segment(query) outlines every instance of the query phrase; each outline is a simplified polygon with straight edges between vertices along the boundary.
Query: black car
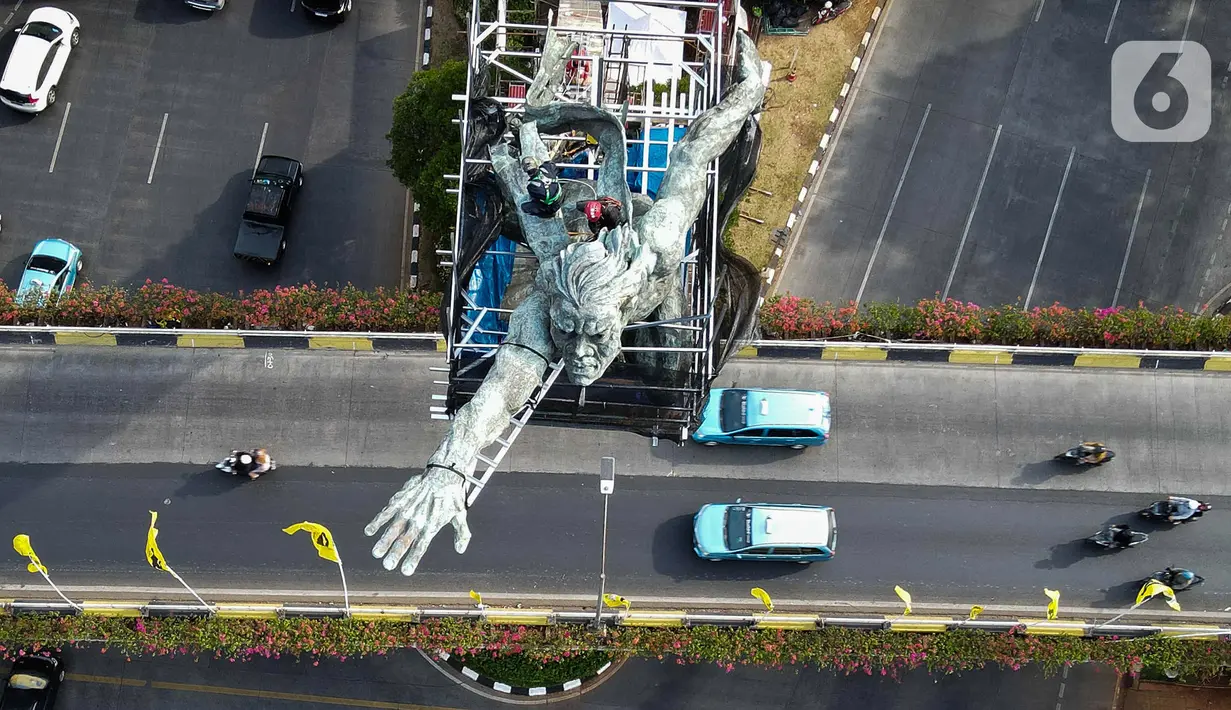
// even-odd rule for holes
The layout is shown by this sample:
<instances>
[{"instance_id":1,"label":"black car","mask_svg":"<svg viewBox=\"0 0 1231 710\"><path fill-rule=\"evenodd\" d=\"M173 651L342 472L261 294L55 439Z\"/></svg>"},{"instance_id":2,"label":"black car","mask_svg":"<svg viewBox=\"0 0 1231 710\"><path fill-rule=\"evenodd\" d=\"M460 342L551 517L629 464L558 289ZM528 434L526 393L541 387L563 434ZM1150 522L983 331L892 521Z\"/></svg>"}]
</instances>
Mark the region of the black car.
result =
<instances>
[{"instance_id":1,"label":"black car","mask_svg":"<svg viewBox=\"0 0 1231 710\"><path fill-rule=\"evenodd\" d=\"M342 22L352 8L352 0L300 0L300 5L306 14L314 17Z\"/></svg>"},{"instance_id":2,"label":"black car","mask_svg":"<svg viewBox=\"0 0 1231 710\"><path fill-rule=\"evenodd\" d=\"M295 199L303 182L303 167L300 161L282 156L264 155L260 159L251 181L247 202L239 228L233 252L235 257L272 265L279 259L287 247L286 233Z\"/></svg>"},{"instance_id":3,"label":"black car","mask_svg":"<svg viewBox=\"0 0 1231 710\"><path fill-rule=\"evenodd\" d=\"M65 667L62 659L55 655L32 654L21 656L15 661L9 676L0 695L0 710L51 710L54 706L58 689L65 676Z\"/></svg>"}]
</instances>

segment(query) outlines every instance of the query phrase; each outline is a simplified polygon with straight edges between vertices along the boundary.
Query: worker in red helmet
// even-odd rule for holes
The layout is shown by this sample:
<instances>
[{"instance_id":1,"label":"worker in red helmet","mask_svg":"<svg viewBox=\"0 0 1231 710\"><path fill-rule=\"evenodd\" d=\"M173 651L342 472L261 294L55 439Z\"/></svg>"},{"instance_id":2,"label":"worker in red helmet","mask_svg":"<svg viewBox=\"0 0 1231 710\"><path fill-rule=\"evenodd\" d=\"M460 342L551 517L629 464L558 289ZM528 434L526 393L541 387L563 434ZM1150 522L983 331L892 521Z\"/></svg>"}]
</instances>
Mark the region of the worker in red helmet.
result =
<instances>
[{"instance_id":1,"label":"worker in red helmet","mask_svg":"<svg viewBox=\"0 0 1231 710\"><path fill-rule=\"evenodd\" d=\"M604 228L611 230L618 226L623 220L623 210L621 202L609 196L605 196L598 199L578 202L576 206L586 217L593 236L597 237Z\"/></svg>"}]
</instances>

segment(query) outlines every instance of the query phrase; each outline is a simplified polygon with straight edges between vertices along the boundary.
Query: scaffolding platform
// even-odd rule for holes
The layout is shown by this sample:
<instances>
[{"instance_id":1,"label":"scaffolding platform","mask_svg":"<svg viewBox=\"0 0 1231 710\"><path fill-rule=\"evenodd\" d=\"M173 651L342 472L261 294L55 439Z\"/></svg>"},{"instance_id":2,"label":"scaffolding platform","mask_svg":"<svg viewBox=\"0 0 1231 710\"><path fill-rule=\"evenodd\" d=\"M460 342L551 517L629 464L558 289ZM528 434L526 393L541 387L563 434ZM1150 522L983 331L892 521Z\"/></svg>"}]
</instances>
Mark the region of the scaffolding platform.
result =
<instances>
[{"instance_id":1,"label":"scaffolding platform","mask_svg":"<svg viewBox=\"0 0 1231 710\"><path fill-rule=\"evenodd\" d=\"M509 17L504 0L485 18L480 0L473 0L468 33L470 44L468 84L459 121L465 146L475 98L493 99L509 114L521 114L540 56L540 48L549 26L579 43L558 98L601 106L618 115L627 103L628 175L632 192L652 197L668 165L672 147L702 113L720 100L730 75L732 30L735 24L731 0L622 3L601 3L594 0L562 0L557 10L535 19ZM684 316L667 321L631 324L625 334L624 353L597 382L582 388L561 377L537 400L532 422L624 430L684 442L693 428L716 370L713 308L717 297L716 268L720 243L717 159L709 166L707 200L690 234L686 256L680 263ZM475 274L453 270L446 298L445 328L448 380L436 382L446 390L434 398L444 406L433 407L433 417L448 418L469 400L482 382L506 333L511 292L525 289L538 263L529 249L504 247L486 252L514 264L512 282L500 302L479 302L473 291ZM468 186L463 176L490 162L482 158L463 156L456 180L459 209L451 249L439 251L446 267L461 263L464 208ZM656 15L684 20L683 32L636 28L629 23L613 26L613 19ZM644 328L674 328L672 347L635 346L631 331ZM556 166L593 179L598 167L596 149L591 148ZM544 136L548 149L562 142L576 146L587 139L578 135ZM479 279L508 278L505 274L479 273ZM675 367L656 367L662 361L673 362Z\"/></svg>"}]
</instances>

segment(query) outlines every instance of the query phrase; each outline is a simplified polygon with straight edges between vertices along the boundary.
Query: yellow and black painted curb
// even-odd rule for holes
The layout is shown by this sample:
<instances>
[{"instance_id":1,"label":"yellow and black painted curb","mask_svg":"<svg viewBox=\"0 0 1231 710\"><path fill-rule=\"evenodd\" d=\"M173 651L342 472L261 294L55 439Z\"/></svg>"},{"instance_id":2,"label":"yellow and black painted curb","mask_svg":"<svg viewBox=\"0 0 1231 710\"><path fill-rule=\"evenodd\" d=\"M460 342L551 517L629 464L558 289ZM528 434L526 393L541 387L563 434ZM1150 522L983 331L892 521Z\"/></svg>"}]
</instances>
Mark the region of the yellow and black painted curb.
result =
<instances>
[{"instance_id":1,"label":"yellow and black painted curb","mask_svg":"<svg viewBox=\"0 0 1231 710\"><path fill-rule=\"evenodd\" d=\"M327 333L316 334L232 332L223 330L208 332L117 332L101 329L75 329L62 331L51 329L0 331L0 345L119 346L216 349L230 348L326 350L361 352L381 351L386 352L444 352L445 341L438 336L419 334L373 336L365 334Z\"/></svg>"},{"instance_id":2,"label":"yellow and black painted curb","mask_svg":"<svg viewBox=\"0 0 1231 710\"><path fill-rule=\"evenodd\" d=\"M919 348L885 345L824 344L801 346L776 345L765 341L741 349L739 357L781 359L909 362L1005 366L1050 366L1087 368L1197 370L1231 372L1231 353L1169 353L1165 351L1131 352L1100 352L1096 350L1055 350L1044 348L1017 348L1000 350L959 346Z\"/></svg>"},{"instance_id":3,"label":"yellow and black painted curb","mask_svg":"<svg viewBox=\"0 0 1231 710\"><path fill-rule=\"evenodd\" d=\"M1080 619L981 618L974 620L952 616L876 615L862 616L840 616L823 613L781 612L757 613L648 609L604 610L600 620L607 626L674 628L701 626L807 631L833 627L906 633L942 633L953 629L1038 636L1109 637L1121 638L1159 636L1181 639L1211 639L1231 636L1231 628L1218 625L1185 623L1119 624ZM63 601L0 599L0 615L15 616L37 614L75 615L127 618L198 618L207 617L241 619L312 618L346 618L348 609L338 604L242 603L219 603L204 607L198 602L132 601L82 601L73 606ZM434 618L468 619L480 623L502 626L594 625L597 616L594 610L477 606L460 608L359 604L349 607L350 617L367 621L381 620L415 623Z\"/></svg>"}]
</instances>

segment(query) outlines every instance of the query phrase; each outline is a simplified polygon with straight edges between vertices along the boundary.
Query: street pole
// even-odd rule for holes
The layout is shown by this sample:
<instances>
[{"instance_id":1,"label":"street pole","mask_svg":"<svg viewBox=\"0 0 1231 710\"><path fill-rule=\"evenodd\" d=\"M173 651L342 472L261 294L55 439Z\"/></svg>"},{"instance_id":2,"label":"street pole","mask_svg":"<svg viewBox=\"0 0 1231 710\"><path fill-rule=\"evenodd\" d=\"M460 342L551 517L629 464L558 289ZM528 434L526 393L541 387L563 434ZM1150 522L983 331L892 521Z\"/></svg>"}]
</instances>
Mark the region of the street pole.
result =
<instances>
[{"instance_id":1,"label":"street pole","mask_svg":"<svg viewBox=\"0 0 1231 710\"><path fill-rule=\"evenodd\" d=\"M595 629L602 629L602 613L604 605L605 589L605 563L607 543L608 509L609 497L614 490L615 462L614 457L602 457L600 469L600 492L603 497L603 515L600 581L596 607L595 622Z\"/></svg>"}]
</instances>

